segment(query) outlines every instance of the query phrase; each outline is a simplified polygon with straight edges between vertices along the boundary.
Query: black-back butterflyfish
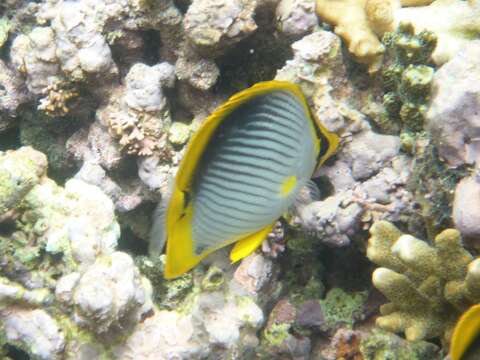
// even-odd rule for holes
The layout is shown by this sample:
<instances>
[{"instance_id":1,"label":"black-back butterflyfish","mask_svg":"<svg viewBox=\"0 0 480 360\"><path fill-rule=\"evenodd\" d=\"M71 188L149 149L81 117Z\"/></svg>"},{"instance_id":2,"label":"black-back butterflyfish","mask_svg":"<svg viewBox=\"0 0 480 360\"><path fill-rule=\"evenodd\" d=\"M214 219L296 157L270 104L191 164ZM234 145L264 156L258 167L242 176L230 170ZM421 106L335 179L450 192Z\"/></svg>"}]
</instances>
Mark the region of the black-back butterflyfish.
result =
<instances>
[{"instance_id":1,"label":"black-back butterflyfish","mask_svg":"<svg viewBox=\"0 0 480 360\"><path fill-rule=\"evenodd\" d=\"M229 258L234 262L250 254L261 244L271 230L277 219L291 207L299 191L310 179L316 168L335 152L339 141L337 136L329 131L312 117L305 98L297 85L281 81L268 81L259 83L236 94L213 112L191 138L173 183L170 196L163 209L156 212L150 241L160 248L167 242L165 271L165 278L173 278L181 275L197 265L201 260L214 251L235 242Z\"/></svg>"},{"instance_id":2,"label":"black-back butterflyfish","mask_svg":"<svg viewBox=\"0 0 480 360\"><path fill-rule=\"evenodd\" d=\"M471 306L460 318L457 323L453 332L450 344L450 360L474 360L480 358L480 304L477 305Z\"/></svg>"}]
</instances>

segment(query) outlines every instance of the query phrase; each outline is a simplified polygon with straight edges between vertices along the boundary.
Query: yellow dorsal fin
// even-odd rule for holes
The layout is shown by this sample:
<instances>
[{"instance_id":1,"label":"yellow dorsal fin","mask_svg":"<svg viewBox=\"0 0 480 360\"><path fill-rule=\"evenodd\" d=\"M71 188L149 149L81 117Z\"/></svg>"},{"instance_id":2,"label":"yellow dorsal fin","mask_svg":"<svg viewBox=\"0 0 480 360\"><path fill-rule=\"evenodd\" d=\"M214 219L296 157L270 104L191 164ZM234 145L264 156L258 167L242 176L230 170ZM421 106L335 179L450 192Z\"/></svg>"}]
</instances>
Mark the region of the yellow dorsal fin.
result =
<instances>
[{"instance_id":1,"label":"yellow dorsal fin","mask_svg":"<svg viewBox=\"0 0 480 360\"><path fill-rule=\"evenodd\" d=\"M257 232L246 237L236 242L230 254L230 259L233 263L238 261L252 253L254 251L260 246L272 229L274 225L274 223Z\"/></svg>"},{"instance_id":2,"label":"yellow dorsal fin","mask_svg":"<svg viewBox=\"0 0 480 360\"><path fill-rule=\"evenodd\" d=\"M450 347L450 354L451 360L460 360L468 348L479 334L480 332L480 303L471 307L461 316L456 325L452 337Z\"/></svg>"}]
</instances>

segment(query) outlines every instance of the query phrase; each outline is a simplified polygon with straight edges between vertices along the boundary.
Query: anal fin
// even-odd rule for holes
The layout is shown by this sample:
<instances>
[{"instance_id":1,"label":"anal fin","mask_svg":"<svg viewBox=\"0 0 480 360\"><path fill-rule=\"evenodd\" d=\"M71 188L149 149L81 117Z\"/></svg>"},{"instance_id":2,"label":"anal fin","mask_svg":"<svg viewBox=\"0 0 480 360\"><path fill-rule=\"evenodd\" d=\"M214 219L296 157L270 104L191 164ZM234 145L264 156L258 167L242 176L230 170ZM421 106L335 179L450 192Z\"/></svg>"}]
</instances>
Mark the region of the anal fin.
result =
<instances>
[{"instance_id":1,"label":"anal fin","mask_svg":"<svg viewBox=\"0 0 480 360\"><path fill-rule=\"evenodd\" d=\"M252 253L256 249L260 246L272 229L275 223L272 223L259 231L253 234L239 240L235 244L230 254L230 259L233 263L238 261Z\"/></svg>"}]
</instances>

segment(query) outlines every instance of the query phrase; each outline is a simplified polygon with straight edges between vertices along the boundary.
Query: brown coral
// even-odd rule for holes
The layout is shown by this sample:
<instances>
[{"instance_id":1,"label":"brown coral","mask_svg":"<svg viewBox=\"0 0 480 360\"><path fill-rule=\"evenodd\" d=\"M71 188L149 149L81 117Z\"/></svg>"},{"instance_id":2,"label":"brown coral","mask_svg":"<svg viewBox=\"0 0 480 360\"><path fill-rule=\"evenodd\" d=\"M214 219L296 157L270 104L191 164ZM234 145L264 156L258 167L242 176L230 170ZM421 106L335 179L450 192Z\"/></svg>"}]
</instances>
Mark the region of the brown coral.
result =
<instances>
[{"instance_id":1,"label":"brown coral","mask_svg":"<svg viewBox=\"0 0 480 360\"><path fill-rule=\"evenodd\" d=\"M70 110L70 105L73 100L78 97L79 94L67 84L61 81L58 81L46 87L42 92L46 97L41 99L38 108L39 110L43 110L47 115L52 116L64 116L68 114Z\"/></svg>"},{"instance_id":2,"label":"brown coral","mask_svg":"<svg viewBox=\"0 0 480 360\"><path fill-rule=\"evenodd\" d=\"M122 150L129 154L144 156L149 156L153 154L155 150L159 149L161 144L165 144L167 135L160 129L158 119L150 114L142 112L131 111L113 113L109 118L109 128L111 135L117 139Z\"/></svg>"},{"instance_id":3,"label":"brown coral","mask_svg":"<svg viewBox=\"0 0 480 360\"><path fill-rule=\"evenodd\" d=\"M385 32L394 30L394 11L398 6L396 2L392 0L317 0L316 5L316 11L321 20L326 22L334 26L335 33L342 37L348 47L349 52L354 55L358 62L369 65L369 72L374 72L378 70L381 64L384 48L379 39ZM433 0L403 0L400 2L402 6L416 6L429 4Z\"/></svg>"}]
</instances>

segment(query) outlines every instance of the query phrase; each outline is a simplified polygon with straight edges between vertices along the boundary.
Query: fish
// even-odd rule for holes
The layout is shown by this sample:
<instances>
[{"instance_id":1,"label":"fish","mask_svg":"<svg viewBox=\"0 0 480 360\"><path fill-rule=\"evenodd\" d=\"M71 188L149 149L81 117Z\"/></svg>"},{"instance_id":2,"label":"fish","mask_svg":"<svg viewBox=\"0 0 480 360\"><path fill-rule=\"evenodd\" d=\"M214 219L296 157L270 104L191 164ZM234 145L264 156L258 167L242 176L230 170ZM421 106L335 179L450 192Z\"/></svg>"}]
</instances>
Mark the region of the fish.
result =
<instances>
[{"instance_id":1,"label":"fish","mask_svg":"<svg viewBox=\"0 0 480 360\"><path fill-rule=\"evenodd\" d=\"M207 117L188 144L171 187L170 195L156 207L150 238L150 248L159 253L166 242L166 260L163 277L170 279L180 276L194 267L207 256L218 249L235 243L230 254L230 260L234 263L253 252L265 239L278 219L289 210L303 186L307 185L318 167L336 151L339 143L339 137L328 130L312 116L305 98L298 85L289 82L272 80L258 83L234 95Z\"/></svg>"},{"instance_id":2,"label":"fish","mask_svg":"<svg viewBox=\"0 0 480 360\"><path fill-rule=\"evenodd\" d=\"M453 332L450 344L450 356L451 360L471 360L480 358L480 304L477 304L470 307L458 320Z\"/></svg>"}]
</instances>

